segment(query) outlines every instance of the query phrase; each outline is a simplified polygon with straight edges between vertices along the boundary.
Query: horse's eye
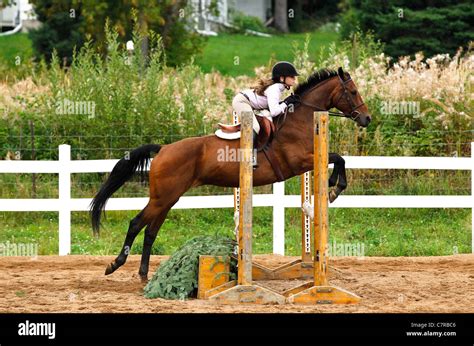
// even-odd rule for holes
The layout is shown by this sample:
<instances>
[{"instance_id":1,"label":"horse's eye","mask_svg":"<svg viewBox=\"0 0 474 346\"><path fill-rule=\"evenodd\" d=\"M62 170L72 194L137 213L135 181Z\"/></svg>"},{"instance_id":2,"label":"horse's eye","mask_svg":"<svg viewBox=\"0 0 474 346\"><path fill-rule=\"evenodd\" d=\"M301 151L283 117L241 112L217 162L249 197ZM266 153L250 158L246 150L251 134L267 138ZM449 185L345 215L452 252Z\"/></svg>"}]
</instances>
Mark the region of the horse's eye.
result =
<instances>
[{"instance_id":1,"label":"horse's eye","mask_svg":"<svg viewBox=\"0 0 474 346\"><path fill-rule=\"evenodd\" d=\"M358 91L354 90L350 92L352 93L351 94L355 96L357 93L357 92Z\"/></svg>"}]
</instances>

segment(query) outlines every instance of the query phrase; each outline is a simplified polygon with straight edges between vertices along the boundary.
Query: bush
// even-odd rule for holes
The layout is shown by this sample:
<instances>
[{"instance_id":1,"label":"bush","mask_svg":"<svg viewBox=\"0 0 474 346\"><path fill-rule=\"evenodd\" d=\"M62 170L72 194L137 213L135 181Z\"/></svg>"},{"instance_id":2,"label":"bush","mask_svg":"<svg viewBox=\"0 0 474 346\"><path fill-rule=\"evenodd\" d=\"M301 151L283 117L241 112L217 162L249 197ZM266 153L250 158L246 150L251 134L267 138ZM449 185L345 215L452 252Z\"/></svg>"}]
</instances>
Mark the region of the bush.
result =
<instances>
[{"instance_id":1,"label":"bush","mask_svg":"<svg viewBox=\"0 0 474 346\"><path fill-rule=\"evenodd\" d=\"M124 157L126 151L146 143L169 143L191 136L208 134L208 129L216 117L227 113L222 109L226 107L223 90L208 88L221 80L210 81L193 63L174 68L165 66L166 56L160 36L150 33L150 58L145 62L141 50L142 37L136 32L133 56L129 57L124 45L118 41L118 33L106 26L106 41L108 56L104 61L89 40L72 59L71 65L65 72L57 54L53 53L50 66L42 65L35 77L36 84L26 89L47 87L47 92L38 90L27 96L10 94L10 87L5 95L0 95L0 103L8 116L0 123L11 135L4 144L11 148L22 148L20 135L24 136L23 148L30 145L28 120L35 122L35 143L37 150L36 159L53 159L57 157L57 150L48 150L66 142L73 147L73 159L113 158ZM94 114L62 112L60 106L66 102L88 102L94 106ZM216 99L216 90L223 95L223 100ZM30 154L28 150L22 158L26 159ZM6 155L6 149L1 154Z\"/></svg>"},{"instance_id":2,"label":"bush","mask_svg":"<svg viewBox=\"0 0 474 346\"><path fill-rule=\"evenodd\" d=\"M316 63L309 58L307 51L308 44L302 49L295 49L295 64L303 79L318 68L325 67L336 69L340 66L350 73L371 113L373 120L368 128L360 130L355 123L344 121L331 121L332 139L331 143L333 150L344 155L433 156L452 155L454 151L460 156L469 156L472 137L472 117L470 109L471 98L469 93L470 73L474 67L473 51L460 51L452 58L447 55L438 55L424 60L423 55L417 54L415 58L405 57L394 63L382 51L383 45L373 39L373 35L367 34L355 33L350 40L343 41L337 45L330 45ZM398 102L411 101L419 103L420 107L419 113L401 114L386 113L383 108L383 104L394 101Z\"/></svg>"},{"instance_id":3,"label":"bush","mask_svg":"<svg viewBox=\"0 0 474 346\"><path fill-rule=\"evenodd\" d=\"M237 27L231 30L232 32L237 33L245 33L247 29L259 32L268 32L268 29L264 25L260 19L260 18L253 16L248 16L241 12L234 11L231 16L233 25Z\"/></svg>"}]
</instances>

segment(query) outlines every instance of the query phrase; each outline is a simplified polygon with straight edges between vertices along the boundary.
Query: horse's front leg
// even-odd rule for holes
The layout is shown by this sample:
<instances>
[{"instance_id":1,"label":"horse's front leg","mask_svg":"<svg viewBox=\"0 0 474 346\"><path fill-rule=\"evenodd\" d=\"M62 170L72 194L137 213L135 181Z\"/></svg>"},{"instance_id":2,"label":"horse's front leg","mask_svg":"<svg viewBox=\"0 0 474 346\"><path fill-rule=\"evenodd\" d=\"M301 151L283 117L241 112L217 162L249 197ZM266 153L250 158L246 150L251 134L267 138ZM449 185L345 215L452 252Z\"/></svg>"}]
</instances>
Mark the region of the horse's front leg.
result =
<instances>
[{"instance_id":1,"label":"horse's front leg","mask_svg":"<svg viewBox=\"0 0 474 346\"><path fill-rule=\"evenodd\" d=\"M337 184L336 188L330 190L329 195L329 199L330 203L334 202L337 198L347 186L347 183L345 167L345 161L339 154L335 153L329 153L329 163L334 163L334 167L333 172L329 180L329 186L332 187Z\"/></svg>"}]
</instances>

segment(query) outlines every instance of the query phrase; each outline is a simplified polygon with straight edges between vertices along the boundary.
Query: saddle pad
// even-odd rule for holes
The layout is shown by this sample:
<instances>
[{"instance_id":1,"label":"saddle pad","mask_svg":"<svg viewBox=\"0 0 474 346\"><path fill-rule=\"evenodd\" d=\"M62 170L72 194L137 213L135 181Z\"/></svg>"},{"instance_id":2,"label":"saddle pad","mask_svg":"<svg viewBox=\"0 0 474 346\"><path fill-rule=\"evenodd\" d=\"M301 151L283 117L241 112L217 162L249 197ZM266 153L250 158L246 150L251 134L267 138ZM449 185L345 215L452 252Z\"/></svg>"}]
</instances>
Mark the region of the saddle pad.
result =
<instances>
[{"instance_id":1,"label":"saddle pad","mask_svg":"<svg viewBox=\"0 0 474 346\"><path fill-rule=\"evenodd\" d=\"M226 140L230 140L239 139L240 137L241 132L239 131L231 133L224 132L220 129L219 129L215 131L215 135L220 138Z\"/></svg>"}]
</instances>

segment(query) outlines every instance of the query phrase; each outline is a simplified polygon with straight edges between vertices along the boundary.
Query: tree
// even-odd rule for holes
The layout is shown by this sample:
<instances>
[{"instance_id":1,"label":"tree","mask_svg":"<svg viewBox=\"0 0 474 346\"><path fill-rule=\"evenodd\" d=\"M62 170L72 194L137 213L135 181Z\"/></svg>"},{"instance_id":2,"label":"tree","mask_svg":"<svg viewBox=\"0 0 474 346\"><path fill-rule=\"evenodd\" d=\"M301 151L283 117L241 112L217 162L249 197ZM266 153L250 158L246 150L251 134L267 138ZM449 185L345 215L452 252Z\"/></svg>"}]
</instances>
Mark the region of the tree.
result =
<instances>
[{"instance_id":1,"label":"tree","mask_svg":"<svg viewBox=\"0 0 474 346\"><path fill-rule=\"evenodd\" d=\"M64 1L44 0L31 0L40 21L46 25L46 30L37 35L32 37L37 43L34 47L49 60L53 48L57 49L60 57L66 56L70 60L75 44L78 48L83 44L86 35L90 35L92 40L102 52L106 54L104 25L107 19L112 27L116 29L119 35L124 42L132 38L134 24L137 24L144 38L142 42L142 50L146 55L148 51L148 43L147 34L150 29L160 35L167 55L167 63L174 66L182 64L190 60L190 58L201 50L204 40L200 35L188 29L187 23L190 11L186 6L187 0L163 0L159 1L131 0L118 1L114 0L68 0ZM76 22L72 30L65 20L72 9L76 14ZM67 45L63 44L61 49L56 37L64 36L60 30L64 30L66 35L72 35ZM134 23L134 10L138 23Z\"/></svg>"},{"instance_id":2,"label":"tree","mask_svg":"<svg viewBox=\"0 0 474 346\"><path fill-rule=\"evenodd\" d=\"M340 10L338 6L338 1L316 0L288 0L288 18L289 30L292 32L305 32L312 31L319 27L326 22L337 20L336 16L339 14Z\"/></svg>"},{"instance_id":3,"label":"tree","mask_svg":"<svg viewBox=\"0 0 474 346\"><path fill-rule=\"evenodd\" d=\"M274 17L275 24L275 28L280 31L285 33L289 32L288 23L287 0L275 0Z\"/></svg>"},{"instance_id":4,"label":"tree","mask_svg":"<svg viewBox=\"0 0 474 346\"><path fill-rule=\"evenodd\" d=\"M381 2L373 1L346 0L341 4L345 9L342 19L342 33L344 37L348 37L352 31L356 30L358 27L364 31L373 31L375 36L385 43L386 53L394 57L405 55L411 55L422 50L427 57L440 53L449 53L454 54L460 46L464 46L474 39L473 25L474 21L474 8L469 0L389 0Z\"/></svg>"},{"instance_id":5,"label":"tree","mask_svg":"<svg viewBox=\"0 0 474 346\"><path fill-rule=\"evenodd\" d=\"M74 8L72 0L59 1L49 0L32 0L38 20L42 22L42 26L35 30L30 31L29 34L37 58L43 58L49 61L55 49L59 57L63 59L66 64L70 64L72 60L72 54L74 47L79 48L84 44L82 27L83 21L81 14L81 7Z\"/></svg>"},{"instance_id":6,"label":"tree","mask_svg":"<svg viewBox=\"0 0 474 346\"><path fill-rule=\"evenodd\" d=\"M0 9L6 8L7 7L14 3L14 0L0 0Z\"/></svg>"}]
</instances>

